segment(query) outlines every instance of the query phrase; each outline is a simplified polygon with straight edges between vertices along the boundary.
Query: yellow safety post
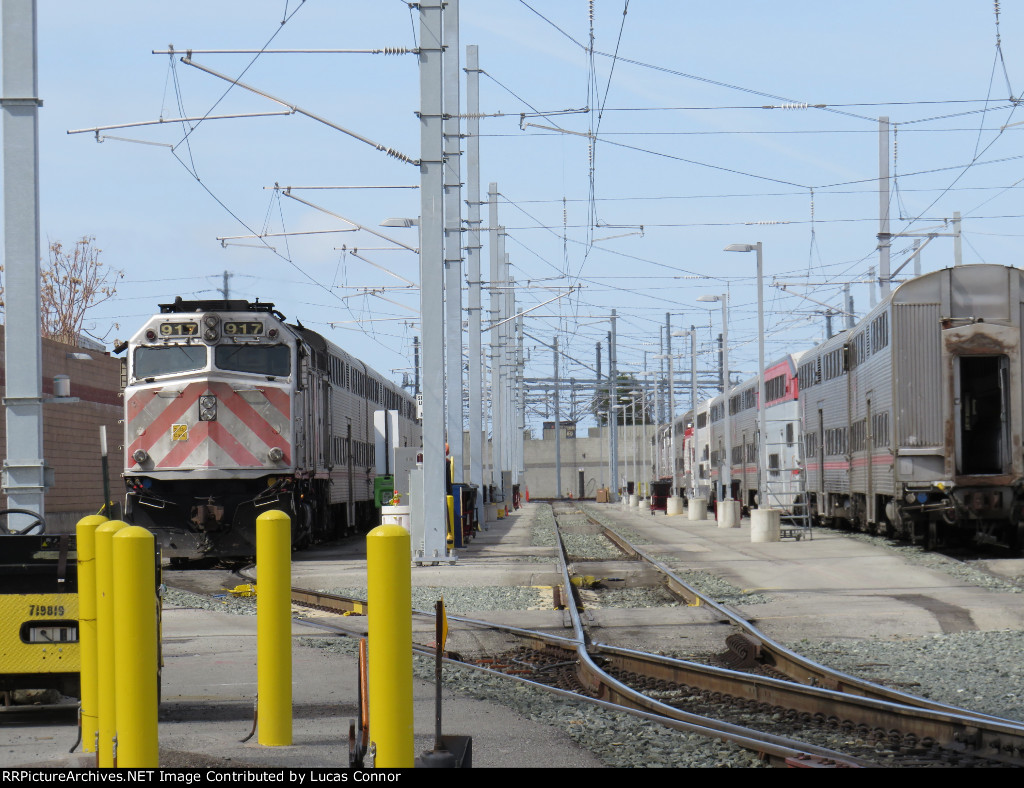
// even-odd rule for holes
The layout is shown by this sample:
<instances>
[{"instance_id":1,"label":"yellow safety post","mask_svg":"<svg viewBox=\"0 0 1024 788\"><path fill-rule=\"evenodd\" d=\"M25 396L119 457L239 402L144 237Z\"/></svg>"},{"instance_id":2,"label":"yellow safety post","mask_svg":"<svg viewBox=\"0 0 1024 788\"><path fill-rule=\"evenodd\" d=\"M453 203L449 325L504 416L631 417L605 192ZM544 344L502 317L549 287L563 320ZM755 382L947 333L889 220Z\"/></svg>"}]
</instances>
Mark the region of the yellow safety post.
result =
<instances>
[{"instance_id":1,"label":"yellow safety post","mask_svg":"<svg viewBox=\"0 0 1024 788\"><path fill-rule=\"evenodd\" d=\"M292 744L292 661L290 587L291 521L287 513L277 510L270 510L257 517L257 625L258 677L257 695L258 743L267 746L287 746Z\"/></svg>"},{"instance_id":2,"label":"yellow safety post","mask_svg":"<svg viewBox=\"0 0 1024 788\"><path fill-rule=\"evenodd\" d=\"M367 535L369 671L368 690L371 740L376 744L375 766L381 768L409 768L414 766L414 740L413 713L410 536L408 531L398 525L380 525Z\"/></svg>"},{"instance_id":3,"label":"yellow safety post","mask_svg":"<svg viewBox=\"0 0 1024 788\"><path fill-rule=\"evenodd\" d=\"M116 683L115 700L117 735L117 768L154 768L159 766L158 727L158 637L155 565L155 539L152 533L140 526L129 526L118 531L112 538L114 567L114 632Z\"/></svg>"},{"instance_id":4,"label":"yellow safety post","mask_svg":"<svg viewBox=\"0 0 1024 788\"><path fill-rule=\"evenodd\" d=\"M80 695L81 701L81 733L83 752L95 752L98 731L97 644L97 614L95 547L95 532L97 527L107 522L107 518L100 515L90 515L79 520L76 526L77 575L79 602Z\"/></svg>"},{"instance_id":5,"label":"yellow safety post","mask_svg":"<svg viewBox=\"0 0 1024 788\"><path fill-rule=\"evenodd\" d=\"M97 702L99 745L97 752L97 765L102 768L114 767L114 739L116 732L114 644L114 616L113 597L114 589L113 536L129 524L115 519L95 528L96 602L97 663Z\"/></svg>"}]
</instances>

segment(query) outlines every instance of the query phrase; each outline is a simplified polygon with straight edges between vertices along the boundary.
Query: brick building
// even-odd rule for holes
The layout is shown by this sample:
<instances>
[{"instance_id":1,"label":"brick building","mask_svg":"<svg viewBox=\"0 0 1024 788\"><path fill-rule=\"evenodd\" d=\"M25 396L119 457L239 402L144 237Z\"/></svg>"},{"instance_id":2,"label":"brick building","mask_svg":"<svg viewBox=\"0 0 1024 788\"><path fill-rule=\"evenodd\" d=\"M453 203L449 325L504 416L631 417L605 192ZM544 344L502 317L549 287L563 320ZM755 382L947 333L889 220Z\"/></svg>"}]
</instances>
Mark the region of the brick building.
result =
<instances>
[{"instance_id":1,"label":"brick building","mask_svg":"<svg viewBox=\"0 0 1024 788\"><path fill-rule=\"evenodd\" d=\"M73 401L46 403L43 409L44 459L54 472L54 486L47 491L44 507L48 533L71 532L80 517L98 512L103 504L102 470L100 446L100 425L106 426L109 461L109 480L111 499L117 503L123 501L123 484L121 477L123 462L123 411L120 381L120 360L104 352L42 339L43 398L54 397L54 376L65 375L70 379L70 396ZM0 392L6 393L5 381L6 361L3 348L3 326L0 326ZM0 458L6 458L6 417L0 420ZM0 505L7 506L6 496L2 496Z\"/></svg>"}]
</instances>

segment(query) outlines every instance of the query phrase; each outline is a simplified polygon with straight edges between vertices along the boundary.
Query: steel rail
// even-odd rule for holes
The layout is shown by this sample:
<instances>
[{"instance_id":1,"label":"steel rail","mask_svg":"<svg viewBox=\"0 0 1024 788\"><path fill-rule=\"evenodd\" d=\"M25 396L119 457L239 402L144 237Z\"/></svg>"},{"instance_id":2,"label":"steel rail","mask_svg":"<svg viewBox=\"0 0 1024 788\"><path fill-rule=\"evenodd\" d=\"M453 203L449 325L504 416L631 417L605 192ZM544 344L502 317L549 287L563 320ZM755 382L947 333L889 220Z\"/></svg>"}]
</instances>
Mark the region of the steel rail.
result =
<instances>
[{"instance_id":1,"label":"steel rail","mask_svg":"<svg viewBox=\"0 0 1024 788\"><path fill-rule=\"evenodd\" d=\"M754 751L778 765L788 765L795 753L801 753L803 757L826 760L830 765L851 767L867 765L843 753L683 711L645 695L613 677L595 663L587 647L585 630L575 601L575 588L571 582L566 549L555 516L555 531L558 544L557 556L566 599L573 600L567 607L578 642L576 648L579 664L577 670L580 680L593 691L599 699L612 701L618 706L643 710L660 718L672 719L692 731L724 740Z\"/></svg>"},{"instance_id":2,"label":"steel rail","mask_svg":"<svg viewBox=\"0 0 1024 788\"><path fill-rule=\"evenodd\" d=\"M632 544L612 528L591 518L594 523L602 527L607 537L627 554L641 559L661 572L665 578L668 590L691 605L695 603L712 608L749 636L756 639L763 663L788 676L796 683L825 688L849 695L860 695L901 705L1007 724L1024 728L1021 722L958 707L885 687L825 666L799 654L774 640L737 612L705 595L678 576L666 565Z\"/></svg>"}]
</instances>

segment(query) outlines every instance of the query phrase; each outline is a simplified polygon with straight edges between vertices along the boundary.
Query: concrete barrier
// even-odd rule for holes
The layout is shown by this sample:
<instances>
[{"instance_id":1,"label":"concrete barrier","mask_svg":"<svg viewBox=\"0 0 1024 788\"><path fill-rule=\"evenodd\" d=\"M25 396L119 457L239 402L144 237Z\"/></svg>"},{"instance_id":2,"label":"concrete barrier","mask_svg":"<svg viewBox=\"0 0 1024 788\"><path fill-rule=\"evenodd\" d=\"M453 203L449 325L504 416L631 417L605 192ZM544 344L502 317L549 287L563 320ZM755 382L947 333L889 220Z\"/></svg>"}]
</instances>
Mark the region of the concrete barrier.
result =
<instances>
[{"instance_id":1,"label":"concrete barrier","mask_svg":"<svg viewBox=\"0 0 1024 788\"><path fill-rule=\"evenodd\" d=\"M688 503L687 512L689 521L697 521L707 519L707 501L701 498L697 499L691 498Z\"/></svg>"},{"instance_id":2,"label":"concrete barrier","mask_svg":"<svg viewBox=\"0 0 1024 788\"><path fill-rule=\"evenodd\" d=\"M756 509L751 512L751 542L780 542L781 522L781 509Z\"/></svg>"},{"instance_id":3,"label":"concrete barrier","mask_svg":"<svg viewBox=\"0 0 1024 788\"><path fill-rule=\"evenodd\" d=\"M718 528L738 528L740 525L740 502L735 500L723 500L718 503L717 512Z\"/></svg>"},{"instance_id":4,"label":"concrete barrier","mask_svg":"<svg viewBox=\"0 0 1024 788\"><path fill-rule=\"evenodd\" d=\"M683 511L683 507L682 498L679 496L672 496L667 499L666 510L666 515L680 515Z\"/></svg>"},{"instance_id":5,"label":"concrete barrier","mask_svg":"<svg viewBox=\"0 0 1024 788\"><path fill-rule=\"evenodd\" d=\"M647 499L643 499L638 502L638 509L645 512L650 510L650 501Z\"/></svg>"},{"instance_id":6,"label":"concrete barrier","mask_svg":"<svg viewBox=\"0 0 1024 788\"><path fill-rule=\"evenodd\" d=\"M639 502L639 498L637 494L629 494L629 500L628 505L632 508L636 508Z\"/></svg>"}]
</instances>

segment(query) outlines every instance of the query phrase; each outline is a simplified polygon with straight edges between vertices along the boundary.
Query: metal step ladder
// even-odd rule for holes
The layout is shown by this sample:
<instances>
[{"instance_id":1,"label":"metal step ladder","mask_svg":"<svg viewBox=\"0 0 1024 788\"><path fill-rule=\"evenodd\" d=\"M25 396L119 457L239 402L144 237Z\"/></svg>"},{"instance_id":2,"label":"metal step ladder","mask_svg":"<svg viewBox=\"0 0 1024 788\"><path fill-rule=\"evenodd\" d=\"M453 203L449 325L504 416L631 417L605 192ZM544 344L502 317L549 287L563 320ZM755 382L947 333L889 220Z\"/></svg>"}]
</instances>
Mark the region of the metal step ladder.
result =
<instances>
[{"instance_id":1,"label":"metal step ladder","mask_svg":"<svg viewBox=\"0 0 1024 788\"><path fill-rule=\"evenodd\" d=\"M793 444L786 442L766 444L769 466L766 470L767 476L764 483L768 507L782 510L780 534L782 539L792 538L798 541L803 538L813 539L813 521L810 512L807 492L803 437L799 421L791 422L775 419L776 424L792 423L794 427ZM789 453L794 464L790 467L771 467L771 457L781 458L787 455L786 449L796 449Z\"/></svg>"}]
</instances>

